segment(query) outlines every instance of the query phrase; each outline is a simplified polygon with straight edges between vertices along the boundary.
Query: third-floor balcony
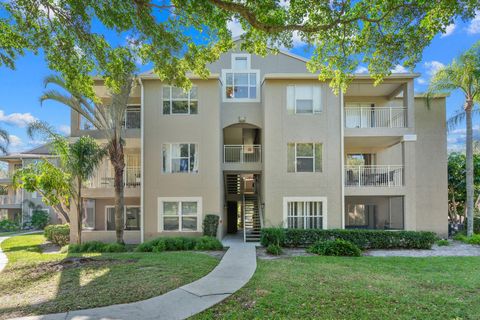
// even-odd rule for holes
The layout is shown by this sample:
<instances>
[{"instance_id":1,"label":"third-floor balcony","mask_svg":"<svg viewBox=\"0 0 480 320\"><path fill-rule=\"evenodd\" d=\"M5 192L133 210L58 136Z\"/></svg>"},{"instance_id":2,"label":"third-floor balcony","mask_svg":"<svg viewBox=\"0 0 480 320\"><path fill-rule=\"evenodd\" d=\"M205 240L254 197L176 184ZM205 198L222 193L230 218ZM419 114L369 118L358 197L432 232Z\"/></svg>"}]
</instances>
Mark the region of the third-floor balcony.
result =
<instances>
[{"instance_id":1,"label":"third-floor balcony","mask_svg":"<svg viewBox=\"0 0 480 320\"><path fill-rule=\"evenodd\" d=\"M96 189L107 188L114 188L114 176L112 170L105 170L104 168L100 168L94 176L84 184L88 188ZM136 188L140 187L141 179L141 170L140 166L126 166L124 172L124 184L126 188Z\"/></svg>"},{"instance_id":2,"label":"third-floor balcony","mask_svg":"<svg viewBox=\"0 0 480 320\"><path fill-rule=\"evenodd\" d=\"M382 107L360 106L349 106L347 105L344 110L345 114L344 118L345 122L345 128L403 128L407 127L407 108L403 107Z\"/></svg>"},{"instance_id":3,"label":"third-floor balcony","mask_svg":"<svg viewBox=\"0 0 480 320\"><path fill-rule=\"evenodd\" d=\"M403 186L404 166L402 165L347 165L345 168L345 187L399 187Z\"/></svg>"}]
</instances>

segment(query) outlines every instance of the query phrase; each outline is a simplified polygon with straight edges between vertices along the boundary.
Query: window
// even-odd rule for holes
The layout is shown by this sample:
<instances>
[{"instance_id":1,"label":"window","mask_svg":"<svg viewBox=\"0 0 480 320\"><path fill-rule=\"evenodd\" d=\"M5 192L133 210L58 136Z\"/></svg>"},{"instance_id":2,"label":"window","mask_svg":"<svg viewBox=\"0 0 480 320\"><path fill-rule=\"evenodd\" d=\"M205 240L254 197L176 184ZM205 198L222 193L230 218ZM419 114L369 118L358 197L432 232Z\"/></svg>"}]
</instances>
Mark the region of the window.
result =
<instances>
[{"instance_id":1,"label":"window","mask_svg":"<svg viewBox=\"0 0 480 320\"><path fill-rule=\"evenodd\" d=\"M369 214L375 215L375 205L355 204L347 204L347 212L345 222L345 228L367 228L369 224Z\"/></svg>"},{"instance_id":2,"label":"window","mask_svg":"<svg viewBox=\"0 0 480 320\"><path fill-rule=\"evenodd\" d=\"M324 212L326 208L326 198L322 197L286 197L284 200L284 214L287 228L312 229L323 229L326 224L326 212Z\"/></svg>"},{"instance_id":3,"label":"window","mask_svg":"<svg viewBox=\"0 0 480 320\"><path fill-rule=\"evenodd\" d=\"M159 225L158 227L159 231L199 231L199 215L201 212L201 198L194 197L192 198L159 198L158 207L159 205Z\"/></svg>"},{"instance_id":4,"label":"window","mask_svg":"<svg viewBox=\"0 0 480 320\"><path fill-rule=\"evenodd\" d=\"M125 115L123 127L127 129L139 129L141 126L141 113L140 106L128 106L126 112L125 110Z\"/></svg>"},{"instance_id":5,"label":"window","mask_svg":"<svg viewBox=\"0 0 480 320\"><path fill-rule=\"evenodd\" d=\"M95 227L95 200L93 199L83 199L83 205L82 224L82 228L85 229L94 229Z\"/></svg>"},{"instance_id":6,"label":"window","mask_svg":"<svg viewBox=\"0 0 480 320\"><path fill-rule=\"evenodd\" d=\"M198 144L163 144L163 173L194 173L198 172Z\"/></svg>"},{"instance_id":7,"label":"window","mask_svg":"<svg viewBox=\"0 0 480 320\"><path fill-rule=\"evenodd\" d=\"M288 143L287 148L287 172L322 172L322 143Z\"/></svg>"},{"instance_id":8,"label":"window","mask_svg":"<svg viewBox=\"0 0 480 320\"><path fill-rule=\"evenodd\" d=\"M259 80L259 70L250 70L250 72L242 72L231 70L223 70L224 95L224 101L230 102L235 101L259 101L259 96L258 92L259 86L258 80Z\"/></svg>"},{"instance_id":9,"label":"window","mask_svg":"<svg viewBox=\"0 0 480 320\"><path fill-rule=\"evenodd\" d=\"M233 70L249 70L251 66L251 55L249 54L232 54L232 59L231 66Z\"/></svg>"},{"instance_id":10,"label":"window","mask_svg":"<svg viewBox=\"0 0 480 320\"><path fill-rule=\"evenodd\" d=\"M79 115L80 119L80 130L95 130L95 128L93 124L82 115Z\"/></svg>"},{"instance_id":11,"label":"window","mask_svg":"<svg viewBox=\"0 0 480 320\"><path fill-rule=\"evenodd\" d=\"M133 206L124 206L124 230L140 230L140 221L141 211L140 206L131 205ZM106 230L115 230L115 206L106 206Z\"/></svg>"},{"instance_id":12,"label":"window","mask_svg":"<svg viewBox=\"0 0 480 320\"><path fill-rule=\"evenodd\" d=\"M321 86L302 86L292 85L287 87L287 112L290 114L317 114L322 111L321 94Z\"/></svg>"},{"instance_id":13,"label":"window","mask_svg":"<svg viewBox=\"0 0 480 320\"><path fill-rule=\"evenodd\" d=\"M190 91L186 92L181 88L174 87L168 86L163 86L163 114L198 114L198 106L197 87L193 86Z\"/></svg>"}]
</instances>

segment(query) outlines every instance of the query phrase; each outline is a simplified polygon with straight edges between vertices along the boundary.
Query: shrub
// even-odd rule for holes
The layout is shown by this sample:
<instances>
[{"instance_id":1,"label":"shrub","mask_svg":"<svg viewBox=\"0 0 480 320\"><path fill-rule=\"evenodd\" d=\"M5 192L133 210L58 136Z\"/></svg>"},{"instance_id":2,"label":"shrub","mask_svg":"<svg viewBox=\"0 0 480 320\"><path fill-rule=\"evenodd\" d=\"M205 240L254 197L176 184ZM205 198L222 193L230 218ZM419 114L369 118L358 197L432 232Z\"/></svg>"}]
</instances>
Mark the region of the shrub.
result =
<instances>
[{"instance_id":1,"label":"shrub","mask_svg":"<svg viewBox=\"0 0 480 320\"><path fill-rule=\"evenodd\" d=\"M207 214L204 219L203 224L203 233L205 236L216 237L219 223L219 215Z\"/></svg>"},{"instance_id":2,"label":"shrub","mask_svg":"<svg viewBox=\"0 0 480 320\"><path fill-rule=\"evenodd\" d=\"M465 242L469 244L480 245L480 234L476 234L472 235L473 236L467 238Z\"/></svg>"},{"instance_id":3,"label":"shrub","mask_svg":"<svg viewBox=\"0 0 480 320\"><path fill-rule=\"evenodd\" d=\"M266 247L271 244L278 244L283 247L307 247L319 241L340 239L348 241L354 244L361 249L392 249L396 248L403 249L430 249L437 239L436 235L432 232L402 231L368 230L354 230L332 229L328 230L316 229L293 229L271 228L263 228L261 235L261 244Z\"/></svg>"},{"instance_id":4,"label":"shrub","mask_svg":"<svg viewBox=\"0 0 480 320\"><path fill-rule=\"evenodd\" d=\"M217 238L208 236L204 236L202 237L197 239L196 245L195 246L195 250L221 250L223 249L223 245L221 243Z\"/></svg>"},{"instance_id":5,"label":"shrub","mask_svg":"<svg viewBox=\"0 0 480 320\"><path fill-rule=\"evenodd\" d=\"M449 246L450 244L448 240L445 239L441 239L436 242L437 246Z\"/></svg>"},{"instance_id":6,"label":"shrub","mask_svg":"<svg viewBox=\"0 0 480 320\"><path fill-rule=\"evenodd\" d=\"M31 217L31 224L35 229L39 229L40 230L45 228L48 224L49 220L49 216L48 212L40 210L34 210Z\"/></svg>"},{"instance_id":7,"label":"shrub","mask_svg":"<svg viewBox=\"0 0 480 320\"><path fill-rule=\"evenodd\" d=\"M466 242L467 238L467 236L466 235L462 233L460 233L456 234L453 238L455 240L459 241Z\"/></svg>"},{"instance_id":8,"label":"shrub","mask_svg":"<svg viewBox=\"0 0 480 320\"><path fill-rule=\"evenodd\" d=\"M194 249L196 244L196 239L194 238L182 237L166 237L162 239L164 239L167 252L168 251L177 251L188 250L192 250Z\"/></svg>"},{"instance_id":9,"label":"shrub","mask_svg":"<svg viewBox=\"0 0 480 320\"><path fill-rule=\"evenodd\" d=\"M153 247L152 252L156 252L157 253L162 252L166 250L166 246L165 241L161 240L162 241L157 241L157 242Z\"/></svg>"},{"instance_id":10,"label":"shrub","mask_svg":"<svg viewBox=\"0 0 480 320\"><path fill-rule=\"evenodd\" d=\"M269 244L266 250L267 253L274 255L281 255L283 251L280 245L276 244Z\"/></svg>"},{"instance_id":11,"label":"shrub","mask_svg":"<svg viewBox=\"0 0 480 320\"><path fill-rule=\"evenodd\" d=\"M1 220L0 223L0 232L7 232L18 231L20 228L20 226L16 223L12 221L8 220Z\"/></svg>"},{"instance_id":12,"label":"shrub","mask_svg":"<svg viewBox=\"0 0 480 320\"><path fill-rule=\"evenodd\" d=\"M361 256L361 251L359 247L352 243L348 241L340 239L334 239L336 240L317 241L313 246L309 247L308 252L320 255L329 256L354 256L356 257Z\"/></svg>"},{"instance_id":13,"label":"shrub","mask_svg":"<svg viewBox=\"0 0 480 320\"><path fill-rule=\"evenodd\" d=\"M79 244L73 244L69 245L68 252L71 253L85 253L89 252L102 253L125 252L126 250L125 246L121 244L115 243L105 243L98 241L92 241Z\"/></svg>"},{"instance_id":14,"label":"shrub","mask_svg":"<svg viewBox=\"0 0 480 320\"><path fill-rule=\"evenodd\" d=\"M68 224L64 224L62 225L49 225L45 227L44 231L44 235L47 239L48 240L60 246L63 246L69 243L70 237L70 228Z\"/></svg>"}]
</instances>

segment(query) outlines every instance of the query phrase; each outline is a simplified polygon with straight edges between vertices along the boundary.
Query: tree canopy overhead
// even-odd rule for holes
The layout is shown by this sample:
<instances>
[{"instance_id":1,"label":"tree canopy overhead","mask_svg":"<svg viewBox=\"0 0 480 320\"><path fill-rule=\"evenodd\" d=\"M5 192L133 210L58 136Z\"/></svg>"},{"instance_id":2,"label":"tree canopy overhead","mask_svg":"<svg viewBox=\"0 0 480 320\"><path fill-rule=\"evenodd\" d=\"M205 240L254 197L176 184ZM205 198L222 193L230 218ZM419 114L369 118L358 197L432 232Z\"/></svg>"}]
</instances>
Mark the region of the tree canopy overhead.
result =
<instances>
[{"instance_id":1,"label":"tree canopy overhead","mask_svg":"<svg viewBox=\"0 0 480 320\"><path fill-rule=\"evenodd\" d=\"M321 79L333 79L331 83L334 88L348 83L348 77L360 63L365 63L375 79L380 80L398 63L412 68L421 59L422 51L438 33L442 31L457 18L471 19L480 8L478 0L327 0L176 0L166 1L144 0L13 0L1 4L0 30L2 34L0 42L0 64L13 68L16 58L27 50L43 49L50 67L62 73L70 87L85 90L85 83L90 84L87 77L93 73L103 76L111 88L117 88L121 75L135 70L135 59L153 63L154 69L160 78L173 84L185 87L190 85L185 73L192 72L205 77L209 72L204 66L232 47L231 34L228 28L229 21L238 21L244 29L242 49L265 56L269 48L292 47L296 37L312 47L312 58L308 65L310 71L319 73ZM112 31L124 39L115 45L106 40L105 34Z\"/></svg>"}]
</instances>

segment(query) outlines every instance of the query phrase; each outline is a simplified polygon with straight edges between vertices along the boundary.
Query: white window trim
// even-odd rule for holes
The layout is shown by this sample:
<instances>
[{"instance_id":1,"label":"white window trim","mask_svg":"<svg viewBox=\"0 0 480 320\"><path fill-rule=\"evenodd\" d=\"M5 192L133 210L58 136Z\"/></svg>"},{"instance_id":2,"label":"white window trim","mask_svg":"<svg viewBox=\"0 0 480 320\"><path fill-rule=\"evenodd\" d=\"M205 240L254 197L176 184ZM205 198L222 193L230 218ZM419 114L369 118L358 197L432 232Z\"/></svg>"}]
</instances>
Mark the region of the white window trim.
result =
<instances>
[{"instance_id":1,"label":"white window trim","mask_svg":"<svg viewBox=\"0 0 480 320\"><path fill-rule=\"evenodd\" d=\"M309 174L314 173L318 174L319 173L323 173L324 151L324 147L323 142L291 142L287 143L287 150L288 148L288 144L293 143L294 145L294 165L295 171L293 172L288 172L287 170L287 173L292 173ZM313 171L297 171L297 144L313 144ZM322 166L321 171L316 171L315 156L316 156L315 151L315 145L320 143L321 147L321 164ZM312 157L306 156L300 156L300 158L310 158ZM288 155L288 150L287 153ZM288 163L288 158L287 161Z\"/></svg>"},{"instance_id":2,"label":"white window trim","mask_svg":"<svg viewBox=\"0 0 480 320\"><path fill-rule=\"evenodd\" d=\"M247 68L245 69L235 69L239 71L242 70L250 70L251 68L251 54L241 53L232 53L231 56L231 68L234 69L236 58L246 58L247 62Z\"/></svg>"},{"instance_id":3,"label":"white window trim","mask_svg":"<svg viewBox=\"0 0 480 320\"><path fill-rule=\"evenodd\" d=\"M82 201L82 208L85 209L83 202L86 200L94 200L94 208L93 227L84 228L82 222L82 230L95 230L96 224L96 200L91 198L83 198ZM83 214L82 212L82 216L83 217ZM82 220L84 219L82 218Z\"/></svg>"},{"instance_id":4,"label":"white window trim","mask_svg":"<svg viewBox=\"0 0 480 320\"><path fill-rule=\"evenodd\" d=\"M283 224L284 228L288 228L288 202L322 202L322 229L328 229L327 226L328 207L327 204L327 197L311 196L296 196L292 197L283 197Z\"/></svg>"},{"instance_id":5,"label":"white window trim","mask_svg":"<svg viewBox=\"0 0 480 320\"><path fill-rule=\"evenodd\" d=\"M293 115L305 116L318 115L322 114L324 110L323 97L324 93L323 92L323 87L320 85L301 85L289 84L291 85L287 85L286 96L287 94L286 100L287 104L289 103L288 94L288 89L289 87L293 87L293 91L294 97L293 96L294 104L294 111ZM313 89L315 87L319 88L320 92L320 109L319 111L315 111L314 105L314 101L313 92L312 93L312 112L310 113L298 113L297 110L297 101L296 97L297 87L309 87ZM288 109L288 104L287 107Z\"/></svg>"},{"instance_id":6,"label":"white window trim","mask_svg":"<svg viewBox=\"0 0 480 320\"><path fill-rule=\"evenodd\" d=\"M140 208L140 219L142 219L142 216L141 211L142 213L141 206L139 205L124 205L124 223L123 230L126 231L132 231L136 232L140 231L140 229L136 230L127 230L125 229L126 213L126 209L130 207L135 207ZM106 205L104 209L105 213L104 215L105 217L104 230L107 231L111 232L115 232L115 230L109 230L107 229L108 215L108 208L115 208L115 206L113 205ZM141 220L140 222L140 227L141 225Z\"/></svg>"},{"instance_id":7,"label":"white window trim","mask_svg":"<svg viewBox=\"0 0 480 320\"><path fill-rule=\"evenodd\" d=\"M157 206L158 211L157 218L158 219L157 228L158 232L182 232L186 233L197 232L201 232L201 224L203 220L202 197L158 197L157 202L158 208ZM182 230L181 215L179 215L179 230L164 230L164 226L163 217L164 219L163 204L165 202L197 202L197 230Z\"/></svg>"},{"instance_id":8,"label":"white window trim","mask_svg":"<svg viewBox=\"0 0 480 320\"><path fill-rule=\"evenodd\" d=\"M247 69L243 70L243 69L239 70L231 69L223 69L222 72L222 98L223 102L235 103L250 102L260 102L260 70L256 69ZM232 98L228 99L226 95L226 77L227 73L255 73L256 75L256 97L255 99L247 98Z\"/></svg>"},{"instance_id":9,"label":"white window trim","mask_svg":"<svg viewBox=\"0 0 480 320\"><path fill-rule=\"evenodd\" d=\"M198 88L196 85L192 85L192 89L193 87L197 88L197 97L196 99L192 99L190 95L191 91L191 89L188 93L187 99L188 105L188 113L173 113L172 110L173 101L183 101L186 99L173 99L172 96L172 91L174 87L175 86L170 86L166 85L161 87L161 114L165 116L188 116L192 115L195 116L199 114L199 109L198 102L199 104L198 93ZM164 111L163 107L163 103L165 100L163 94L163 88L166 88L165 87L169 88L170 94L170 113L166 114ZM197 102L197 113L193 114L191 112L191 108L190 104L192 100Z\"/></svg>"},{"instance_id":10,"label":"white window trim","mask_svg":"<svg viewBox=\"0 0 480 320\"><path fill-rule=\"evenodd\" d=\"M166 143L162 143L161 154L162 161L160 169L162 174L198 174L199 170L200 163L199 162L199 143L195 142L164 142ZM189 147L188 168L189 170L186 172L172 172L174 171L167 172L163 170L163 147L164 145L168 145L170 150L170 156L172 153L172 146L179 144L177 145L185 144L189 144L187 145L193 144L195 145L195 149L198 159L195 159L197 163L197 171L191 171L190 168L191 161L190 158L190 145ZM172 166L172 157L170 157L170 170ZM186 157L181 157L179 158L174 158L177 159L181 159Z\"/></svg>"}]
</instances>

